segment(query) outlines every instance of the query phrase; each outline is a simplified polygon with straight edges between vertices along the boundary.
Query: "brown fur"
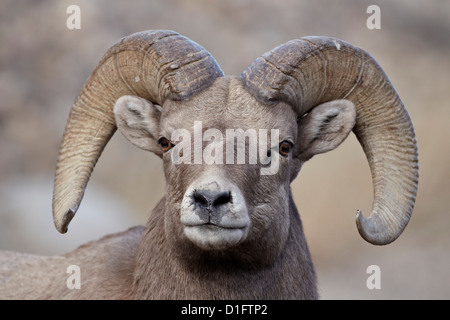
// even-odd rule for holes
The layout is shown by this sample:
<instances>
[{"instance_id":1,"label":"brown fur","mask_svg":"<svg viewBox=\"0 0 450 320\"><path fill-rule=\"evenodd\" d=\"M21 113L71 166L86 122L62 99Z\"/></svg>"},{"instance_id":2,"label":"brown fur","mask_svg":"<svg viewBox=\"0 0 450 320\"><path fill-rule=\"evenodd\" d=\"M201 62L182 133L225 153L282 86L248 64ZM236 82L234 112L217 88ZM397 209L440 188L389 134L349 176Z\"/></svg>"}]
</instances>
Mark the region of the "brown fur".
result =
<instances>
[{"instance_id":1,"label":"brown fur","mask_svg":"<svg viewBox=\"0 0 450 320\"><path fill-rule=\"evenodd\" d=\"M224 299L317 299L316 278L305 239L301 229L301 222L295 210L292 214L293 223L290 229L288 240L281 256L275 262L262 266L243 263L239 264L231 255L202 252L192 246L182 254L195 257L187 261L173 252L166 246L162 216L160 211L164 209L164 198L153 212L146 227L135 227L123 232L106 236L97 241L90 242L60 257L44 257L12 252L3 252L0 256L1 272L0 298L5 299ZM81 272L81 289L68 289L66 282L70 275L66 271L69 265L79 265ZM256 248L263 252L265 248Z\"/></svg>"}]
</instances>

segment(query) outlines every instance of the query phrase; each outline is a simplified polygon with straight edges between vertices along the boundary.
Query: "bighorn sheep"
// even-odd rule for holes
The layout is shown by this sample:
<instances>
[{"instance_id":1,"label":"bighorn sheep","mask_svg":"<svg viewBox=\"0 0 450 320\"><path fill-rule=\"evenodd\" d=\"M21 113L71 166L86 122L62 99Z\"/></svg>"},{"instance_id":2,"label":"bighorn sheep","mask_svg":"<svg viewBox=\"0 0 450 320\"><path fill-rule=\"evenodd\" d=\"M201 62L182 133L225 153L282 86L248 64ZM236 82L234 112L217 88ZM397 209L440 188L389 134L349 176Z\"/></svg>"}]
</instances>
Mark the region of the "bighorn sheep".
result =
<instances>
[{"instance_id":1,"label":"bighorn sheep","mask_svg":"<svg viewBox=\"0 0 450 320\"><path fill-rule=\"evenodd\" d=\"M40 298L233 299L318 299L315 273L298 213L291 194L290 183L297 175L303 163L315 155L336 148L353 129L365 153L373 176L374 198L372 213L367 219L358 211L356 221L361 236L371 244L382 245L394 241L407 226L414 204L418 181L418 154L413 126L405 107L385 74L375 60L365 51L341 40L327 37L307 37L287 42L256 59L239 77L225 76L212 56L201 46L172 31L157 30L137 33L123 38L109 49L87 81L71 110L59 154L54 183L53 207L54 223L59 232L64 233L78 208L91 173L103 149L117 128L135 145L162 158L167 185L165 195L153 210L147 224L88 243L65 255L57 257L44 257L8 252L1 253L0 297L5 298ZM174 161L181 156L189 160L208 148L217 153L226 151L217 147L219 133L225 135L229 129L260 130L278 136L275 142L271 139L259 163L229 164ZM203 136L199 147L176 150L176 145L183 142L179 137L174 140L173 132L179 128L195 136L195 121L202 122L201 134L212 128L217 135ZM67 289L67 267L73 264L81 269L81 289ZM261 174L276 159L278 167L270 174ZM249 141L245 156L250 159Z\"/></svg>"}]
</instances>

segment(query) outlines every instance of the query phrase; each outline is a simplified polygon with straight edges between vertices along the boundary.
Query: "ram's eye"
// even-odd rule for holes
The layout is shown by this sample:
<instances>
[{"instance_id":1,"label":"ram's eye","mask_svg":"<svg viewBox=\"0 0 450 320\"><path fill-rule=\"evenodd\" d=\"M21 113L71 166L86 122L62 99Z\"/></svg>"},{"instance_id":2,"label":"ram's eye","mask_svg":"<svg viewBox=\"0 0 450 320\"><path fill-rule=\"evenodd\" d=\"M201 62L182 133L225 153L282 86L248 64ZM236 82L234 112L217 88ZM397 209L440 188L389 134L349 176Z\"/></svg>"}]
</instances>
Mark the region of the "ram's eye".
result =
<instances>
[{"instance_id":1,"label":"ram's eye","mask_svg":"<svg viewBox=\"0 0 450 320\"><path fill-rule=\"evenodd\" d=\"M173 146L174 148L174 144L171 143L171 141L164 137L161 137L158 142L160 145L163 151L166 152L172 148Z\"/></svg>"},{"instance_id":2,"label":"ram's eye","mask_svg":"<svg viewBox=\"0 0 450 320\"><path fill-rule=\"evenodd\" d=\"M287 157L291 151L293 146L289 141L282 141L279 145L279 152L282 156Z\"/></svg>"}]
</instances>

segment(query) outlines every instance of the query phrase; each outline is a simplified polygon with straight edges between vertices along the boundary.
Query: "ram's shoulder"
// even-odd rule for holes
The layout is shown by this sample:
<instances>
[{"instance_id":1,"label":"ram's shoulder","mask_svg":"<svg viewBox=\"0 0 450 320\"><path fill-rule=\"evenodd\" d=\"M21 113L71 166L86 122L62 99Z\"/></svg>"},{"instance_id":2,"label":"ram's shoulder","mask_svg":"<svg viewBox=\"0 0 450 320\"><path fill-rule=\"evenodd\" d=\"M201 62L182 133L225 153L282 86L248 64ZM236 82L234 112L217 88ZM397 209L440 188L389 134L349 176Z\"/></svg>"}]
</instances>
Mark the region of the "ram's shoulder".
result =
<instances>
[{"instance_id":1,"label":"ram's shoulder","mask_svg":"<svg viewBox=\"0 0 450 320\"><path fill-rule=\"evenodd\" d=\"M64 264L65 258L57 256L49 257L17 252L3 251L0 254L0 299L27 299L44 298L46 292L53 282L54 278L58 276L58 265Z\"/></svg>"},{"instance_id":2,"label":"ram's shoulder","mask_svg":"<svg viewBox=\"0 0 450 320\"><path fill-rule=\"evenodd\" d=\"M134 254L139 246L143 234L145 229L143 226L134 226L122 232L115 233L106 235L99 239L88 242L80 246L74 250L63 255L69 259L82 259L85 257L93 257L106 256L112 253L116 255L121 252L125 255L130 255Z\"/></svg>"},{"instance_id":3,"label":"ram's shoulder","mask_svg":"<svg viewBox=\"0 0 450 320\"><path fill-rule=\"evenodd\" d=\"M121 232L104 236L98 240L89 242L68 253L61 256L44 256L6 251L0 252L0 299L27 299L94 298L98 299L107 298L126 298L131 286L132 275L135 265L135 258L145 227L137 226ZM80 288L74 289L67 283L74 284L79 280ZM101 291L108 296L97 296Z\"/></svg>"}]
</instances>

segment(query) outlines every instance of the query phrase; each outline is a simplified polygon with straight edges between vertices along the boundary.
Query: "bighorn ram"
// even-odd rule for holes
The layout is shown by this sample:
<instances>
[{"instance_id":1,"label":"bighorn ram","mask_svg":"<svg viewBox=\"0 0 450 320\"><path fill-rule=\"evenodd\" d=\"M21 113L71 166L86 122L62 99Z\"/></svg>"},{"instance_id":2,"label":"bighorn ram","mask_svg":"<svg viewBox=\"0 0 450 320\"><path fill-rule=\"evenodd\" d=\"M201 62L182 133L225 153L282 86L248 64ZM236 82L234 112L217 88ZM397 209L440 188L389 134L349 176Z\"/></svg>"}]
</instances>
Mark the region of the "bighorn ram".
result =
<instances>
[{"instance_id":1,"label":"bighorn ram","mask_svg":"<svg viewBox=\"0 0 450 320\"><path fill-rule=\"evenodd\" d=\"M407 225L414 206L418 180L418 154L413 126L405 107L382 69L367 52L341 40L325 37L307 37L287 42L256 59L239 77L225 76L214 59L204 48L175 32L158 30L141 32L125 37L109 49L87 81L71 110L60 150L55 176L53 202L54 223L59 232L64 233L78 208L91 173L103 149L117 128L135 145L162 157L167 185L165 195L153 210L146 226L136 227L86 244L60 257L44 257L8 252L1 253L0 297L5 298L73 298L242 299L318 299L315 273L298 213L291 194L290 183L297 175L303 163L315 155L334 149L353 131L361 144L370 165L374 188L373 210L367 219L358 211L356 221L361 236L371 244L382 245L394 241ZM272 136L259 163L208 163L188 160L209 147L217 155L226 149L217 147L229 129L262 130ZM179 129L195 136L195 121L202 124L200 148L172 134ZM70 290L66 285L69 265L79 266L82 288ZM278 163L274 173L261 174L275 159ZM251 159L250 142L246 140L245 158ZM175 146L184 142L188 148L180 150ZM211 129L214 134L207 137L206 131ZM236 143L231 151L239 151Z\"/></svg>"}]
</instances>

